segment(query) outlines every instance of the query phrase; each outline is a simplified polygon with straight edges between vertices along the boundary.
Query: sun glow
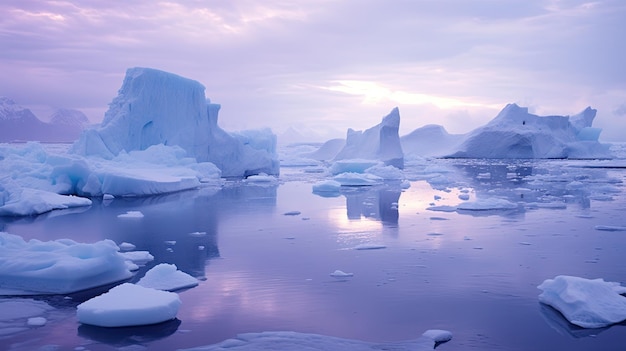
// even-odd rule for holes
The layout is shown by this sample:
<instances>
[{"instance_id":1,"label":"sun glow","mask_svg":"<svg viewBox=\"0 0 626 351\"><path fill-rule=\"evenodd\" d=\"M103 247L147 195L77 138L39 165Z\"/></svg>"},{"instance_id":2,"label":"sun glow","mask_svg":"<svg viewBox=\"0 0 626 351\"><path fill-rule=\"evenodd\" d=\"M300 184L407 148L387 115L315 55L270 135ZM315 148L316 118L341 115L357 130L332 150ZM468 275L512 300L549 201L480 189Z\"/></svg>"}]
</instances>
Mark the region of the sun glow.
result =
<instances>
[{"instance_id":1,"label":"sun glow","mask_svg":"<svg viewBox=\"0 0 626 351\"><path fill-rule=\"evenodd\" d=\"M417 105L430 104L442 109L451 109L461 107L481 107L485 104L463 101L458 99L433 95L410 92L391 89L378 83L370 81L352 80L334 80L332 84L324 89L332 91L345 93L350 95L363 96L363 103L368 104L376 104L386 100L392 101L400 104L413 105Z\"/></svg>"}]
</instances>

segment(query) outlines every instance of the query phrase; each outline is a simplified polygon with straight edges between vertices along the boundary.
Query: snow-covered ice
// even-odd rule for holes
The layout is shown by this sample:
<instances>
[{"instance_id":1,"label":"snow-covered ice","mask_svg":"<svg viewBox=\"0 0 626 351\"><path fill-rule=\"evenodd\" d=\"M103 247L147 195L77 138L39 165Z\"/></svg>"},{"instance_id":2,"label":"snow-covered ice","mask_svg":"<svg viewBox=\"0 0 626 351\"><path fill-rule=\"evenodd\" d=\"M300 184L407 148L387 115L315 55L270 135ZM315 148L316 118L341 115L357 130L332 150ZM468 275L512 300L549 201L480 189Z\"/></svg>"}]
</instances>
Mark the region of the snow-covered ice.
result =
<instances>
[{"instance_id":1,"label":"snow-covered ice","mask_svg":"<svg viewBox=\"0 0 626 351\"><path fill-rule=\"evenodd\" d=\"M371 174L355 173L348 172L339 174L333 177L333 180L341 184L341 186L370 186L378 184L381 184L384 180L380 177Z\"/></svg>"},{"instance_id":2,"label":"snow-covered ice","mask_svg":"<svg viewBox=\"0 0 626 351\"><path fill-rule=\"evenodd\" d=\"M140 219L144 217L143 213L140 211L127 211L126 213L120 214L116 217L121 218Z\"/></svg>"},{"instance_id":3,"label":"snow-covered ice","mask_svg":"<svg viewBox=\"0 0 626 351\"><path fill-rule=\"evenodd\" d=\"M315 183L312 187L312 189L314 193L336 193L340 192L341 188L341 183L337 181L333 180L325 180Z\"/></svg>"},{"instance_id":4,"label":"snow-covered ice","mask_svg":"<svg viewBox=\"0 0 626 351\"><path fill-rule=\"evenodd\" d=\"M199 284L199 280L190 275L177 269L177 265L162 263L150 269L136 284L144 287L162 290L171 291L197 286Z\"/></svg>"},{"instance_id":5,"label":"snow-covered ice","mask_svg":"<svg viewBox=\"0 0 626 351\"><path fill-rule=\"evenodd\" d=\"M279 351L295 350L344 351L383 350L410 351L433 350L436 344L442 343L451 340L452 335L449 331L432 329L425 332L418 339L389 343L375 343L341 338L316 334L282 331L238 334L235 338L225 340L217 344L185 349L187 351L216 351L221 350L244 351L268 350Z\"/></svg>"},{"instance_id":6,"label":"snow-covered ice","mask_svg":"<svg viewBox=\"0 0 626 351\"><path fill-rule=\"evenodd\" d=\"M6 186L5 188L0 182L0 216L30 216L42 214L54 210L66 209L76 207L84 207L89 206L93 203L90 199L81 197L64 195L58 194L44 190Z\"/></svg>"},{"instance_id":7,"label":"snow-covered ice","mask_svg":"<svg viewBox=\"0 0 626 351\"><path fill-rule=\"evenodd\" d=\"M139 285L125 283L114 287L107 292L84 302L77 306L77 316L80 323L104 327L117 327L134 326L154 324L167 321L176 318L181 302L178 294L166 291L143 287Z\"/></svg>"},{"instance_id":8,"label":"snow-covered ice","mask_svg":"<svg viewBox=\"0 0 626 351\"><path fill-rule=\"evenodd\" d=\"M144 265L148 262L154 260L154 256L152 255L147 251L129 251L125 252L121 252L120 254L125 260L129 261L138 265Z\"/></svg>"},{"instance_id":9,"label":"snow-covered ice","mask_svg":"<svg viewBox=\"0 0 626 351\"><path fill-rule=\"evenodd\" d=\"M602 279L587 279L579 277L561 275L551 279L547 279L537 287L543 291L539 296L539 301L560 311L569 322L584 328L600 328L626 320L626 297L621 295L626 293L626 287L622 286L616 282L607 282Z\"/></svg>"},{"instance_id":10,"label":"snow-covered ice","mask_svg":"<svg viewBox=\"0 0 626 351\"><path fill-rule=\"evenodd\" d=\"M69 239L64 239L44 242L37 240L24 241L22 237L8 233L0 232L0 295L23 295L64 294L92 288L124 280L130 278L132 274L127 268L124 257L118 253L119 247L109 239L90 244L78 243Z\"/></svg>"}]
</instances>

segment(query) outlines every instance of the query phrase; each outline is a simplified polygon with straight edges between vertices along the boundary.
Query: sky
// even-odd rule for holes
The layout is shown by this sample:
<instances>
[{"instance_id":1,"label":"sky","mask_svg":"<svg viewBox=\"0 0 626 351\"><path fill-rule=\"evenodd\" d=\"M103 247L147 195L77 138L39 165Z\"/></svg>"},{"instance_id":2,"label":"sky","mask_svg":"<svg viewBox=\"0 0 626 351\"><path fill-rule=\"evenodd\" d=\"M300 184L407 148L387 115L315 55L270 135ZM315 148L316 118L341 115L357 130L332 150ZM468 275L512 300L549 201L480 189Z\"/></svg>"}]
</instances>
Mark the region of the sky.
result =
<instances>
[{"instance_id":1,"label":"sky","mask_svg":"<svg viewBox=\"0 0 626 351\"><path fill-rule=\"evenodd\" d=\"M54 108L74 108L84 111L93 123L98 123L120 87L126 70L131 67L152 67L196 80L205 85L207 98L222 105L218 122L226 131L268 127L280 136L290 127L313 138L344 137L347 129L363 130L376 124L397 105L401 116L401 136L427 124L441 124L451 133L466 133L490 121L507 103L516 103L539 115L573 115L590 106L598 110L594 126L602 127L602 141L626 141L626 39L626 2L622 0L581 1L575 0L286 0L86 1L4 0L0 3L0 96L6 96L33 110L44 121Z\"/></svg>"}]
</instances>

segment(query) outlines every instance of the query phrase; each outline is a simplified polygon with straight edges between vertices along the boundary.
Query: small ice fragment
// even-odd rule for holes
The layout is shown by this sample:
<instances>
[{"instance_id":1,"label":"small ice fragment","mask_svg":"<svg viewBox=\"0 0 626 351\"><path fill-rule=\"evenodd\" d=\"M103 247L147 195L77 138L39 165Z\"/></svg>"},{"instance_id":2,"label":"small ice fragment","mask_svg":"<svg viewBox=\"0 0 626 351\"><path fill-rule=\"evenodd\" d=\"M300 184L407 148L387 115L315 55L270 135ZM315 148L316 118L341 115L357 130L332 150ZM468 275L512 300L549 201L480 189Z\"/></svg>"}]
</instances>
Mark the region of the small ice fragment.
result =
<instances>
[{"instance_id":1,"label":"small ice fragment","mask_svg":"<svg viewBox=\"0 0 626 351\"><path fill-rule=\"evenodd\" d=\"M347 273L340 270L335 270L334 272L330 274L330 276L338 278L347 277L351 277L355 274L351 273Z\"/></svg>"},{"instance_id":2,"label":"small ice fragment","mask_svg":"<svg viewBox=\"0 0 626 351\"><path fill-rule=\"evenodd\" d=\"M452 339L452 333L448 331L444 330L432 329L427 331L422 334L422 335L431 339L435 342L437 343L441 343L446 342Z\"/></svg>"},{"instance_id":3,"label":"small ice fragment","mask_svg":"<svg viewBox=\"0 0 626 351\"><path fill-rule=\"evenodd\" d=\"M30 326L42 326L46 324L47 320L46 318L42 317L30 317L32 318L28 318L27 323Z\"/></svg>"},{"instance_id":4,"label":"small ice fragment","mask_svg":"<svg viewBox=\"0 0 626 351\"><path fill-rule=\"evenodd\" d=\"M301 214L301 212L299 211L288 211L290 212L285 212L284 215L287 216L296 216Z\"/></svg>"},{"instance_id":5,"label":"small ice fragment","mask_svg":"<svg viewBox=\"0 0 626 351\"><path fill-rule=\"evenodd\" d=\"M136 247L134 244L126 242L122 242L122 243L118 245L121 250L128 251L134 250Z\"/></svg>"},{"instance_id":6,"label":"small ice fragment","mask_svg":"<svg viewBox=\"0 0 626 351\"><path fill-rule=\"evenodd\" d=\"M593 228L596 230L605 231L626 231L626 227L622 226L618 226L602 225L597 225Z\"/></svg>"},{"instance_id":7,"label":"small ice fragment","mask_svg":"<svg viewBox=\"0 0 626 351\"><path fill-rule=\"evenodd\" d=\"M378 244L366 243L364 244L360 244L354 247L353 249L358 250L371 250L382 249L386 248L386 246L381 244Z\"/></svg>"},{"instance_id":8,"label":"small ice fragment","mask_svg":"<svg viewBox=\"0 0 626 351\"><path fill-rule=\"evenodd\" d=\"M143 218L144 216L142 212L138 211L128 211L124 214L121 214L116 217L121 218Z\"/></svg>"},{"instance_id":9,"label":"small ice fragment","mask_svg":"<svg viewBox=\"0 0 626 351\"><path fill-rule=\"evenodd\" d=\"M167 245L171 245L172 246L176 244L176 241L174 240L167 240L169 241L165 241L163 242Z\"/></svg>"},{"instance_id":10,"label":"small ice fragment","mask_svg":"<svg viewBox=\"0 0 626 351\"><path fill-rule=\"evenodd\" d=\"M196 232L189 233L190 236L197 237L201 237L206 236L207 233L205 232L198 232L200 231Z\"/></svg>"},{"instance_id":11,"label":"small ice fragment","mask_svg":"<svg viewBox=\"0 0 626 351\"><path fill-rule=\"evenodd\" d=\"M124 258L125 259L139 265L142 265L148 262L153 260L155 258L147 251L130 251L128 252L124 252L120 253Z\"/></svg>"},{"instance_id":12,"label":"small ice fragment","mask_svg":"<svg viewBox=\"0 0 626 351\"><path fill-rule=\"evenodd\" d=\"M104 194L103 196L103 200L113 200L115 197L113 195L109 194Z\"/></svg>"}]
</instances>

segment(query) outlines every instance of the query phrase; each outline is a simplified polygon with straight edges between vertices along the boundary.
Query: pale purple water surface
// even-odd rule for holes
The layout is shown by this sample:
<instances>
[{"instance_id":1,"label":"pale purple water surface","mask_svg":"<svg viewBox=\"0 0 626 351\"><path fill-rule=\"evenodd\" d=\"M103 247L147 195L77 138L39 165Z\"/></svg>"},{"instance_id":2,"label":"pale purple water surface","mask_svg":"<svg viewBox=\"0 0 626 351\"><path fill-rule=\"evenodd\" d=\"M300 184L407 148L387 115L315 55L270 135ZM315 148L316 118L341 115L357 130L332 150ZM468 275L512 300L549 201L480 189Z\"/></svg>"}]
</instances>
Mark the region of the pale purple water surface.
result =
<instances>
[{"instance_id":1,"label":"pale purple water surface","mask_svg":"<svg viewBox=\"0 0 626 351\"><path fill-rule=\"evenodd\" d=\"M312 185L324 175L306 172L302 167L284 168L280 185L264 186L230 182L220 189L206 189L147 198L94 201L92 208L52 213L34 218L0 219L0 230L32 239L47 240L70 238L83 243L105 239L136 244L138 250L148 250L156 258L138 272L134 282L153 266L163 262L176 264L180 269L201 279L200 286L180 292L183 304L176 320L155 326L107 329L79 325L75 316L75 305L103 291L40 298L56 308L45 326L0 337L0 348L14 350L35 350L47 345L58 345L60 350L72 350L79 346L91 350L127 349L139 345L152 349L172 350L215 343L245 332L289 330L377 342L413 339L429 328L451 330L454 339L437 350L623 350L626 344L626 324L591 330L578 328L568 323L559 313L538 303L539 283L563 274L626 283L626 233L594 230L595 225L626 226L625 168L584 168L567 161L484 161L438 160L408 165L406 173L412 186L404 190L398 181L370 188L346 188L339 193L323 196L312 194ZM449 212L426 210L432 206L461 204L460 193L469 196L469 200L499 196L519 204L518 209L506 210ZM121 219L116 216L130 210L142 211L143 219ZM340 280L329 275L337 269L355 274ZM354 250L360 244L377 244L385 247L373 250ZM193 236L192 232L206 232L206 236ZM299 215L284 215L291 211L300 211Z\"/></svg>"}]
</instances>

